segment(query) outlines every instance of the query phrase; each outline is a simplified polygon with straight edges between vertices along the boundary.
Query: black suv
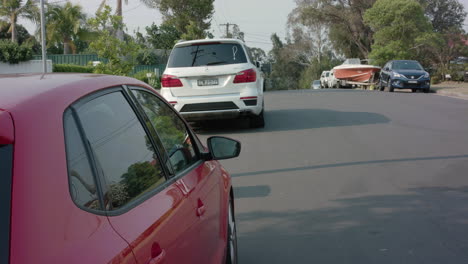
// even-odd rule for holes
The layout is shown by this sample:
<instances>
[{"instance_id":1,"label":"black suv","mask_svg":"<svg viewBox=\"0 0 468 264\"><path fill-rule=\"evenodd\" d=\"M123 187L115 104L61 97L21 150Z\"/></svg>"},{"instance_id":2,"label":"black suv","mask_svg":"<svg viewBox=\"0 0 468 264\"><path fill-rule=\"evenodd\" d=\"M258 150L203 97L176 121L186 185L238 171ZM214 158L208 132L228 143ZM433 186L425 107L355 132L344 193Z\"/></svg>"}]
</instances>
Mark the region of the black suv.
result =
<instances>
[{"instance_id":1,"label":"black suv","mask_svg":"<svg viewBox=\"0 0 468 264\"><path fill-rule=\"evenodd\" d=\"M410 89L414 92L420 90L426 93L430 92L430 76L428 72L426 72L419 62L411 60L395 60L387 63L382 70L379 85L381 91L387 88L388 92L393 92L395 88L398 89Z\"/></svg>"}]
</instances>

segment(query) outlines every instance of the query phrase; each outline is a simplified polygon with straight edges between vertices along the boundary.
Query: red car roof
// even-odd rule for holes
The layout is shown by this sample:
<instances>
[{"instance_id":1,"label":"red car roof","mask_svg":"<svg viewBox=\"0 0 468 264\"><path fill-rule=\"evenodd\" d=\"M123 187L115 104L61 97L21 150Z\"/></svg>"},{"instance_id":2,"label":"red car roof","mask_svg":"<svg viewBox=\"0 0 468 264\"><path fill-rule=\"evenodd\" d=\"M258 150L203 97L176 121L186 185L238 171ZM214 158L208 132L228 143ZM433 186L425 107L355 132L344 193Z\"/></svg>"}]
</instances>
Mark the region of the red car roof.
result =
<instances>
[{"instance_id":1,"label":"red car roof","mask_svg":"<svg viewBox=\"0 0 468 264\"><path fill-rule=\"evenodd\" d=\"M64 103L68 104L87 94L100 89L125 84L132 85L136 85L148 87L146 84L133 78L107 75L87 74L54 73L52 74L27 74L5 75L0 75L0 108L9 111L14 115L15 109L20 108L26 104L29 106L38 102L38 107L43 107L49 104Z\"/></svg>"}]
</instances>

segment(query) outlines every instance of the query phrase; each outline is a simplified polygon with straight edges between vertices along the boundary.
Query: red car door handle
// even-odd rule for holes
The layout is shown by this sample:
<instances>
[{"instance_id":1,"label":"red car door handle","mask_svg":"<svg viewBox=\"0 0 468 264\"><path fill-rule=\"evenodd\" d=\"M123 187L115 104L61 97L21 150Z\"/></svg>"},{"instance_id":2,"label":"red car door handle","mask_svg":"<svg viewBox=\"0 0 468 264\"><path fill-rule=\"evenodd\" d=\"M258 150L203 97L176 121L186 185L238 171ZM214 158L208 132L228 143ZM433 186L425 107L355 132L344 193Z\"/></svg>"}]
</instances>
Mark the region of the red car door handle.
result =
<instances>
[{"instance_id":1,"label":"red car door handle","mask_svg":"<svg viewBox=\"0 0 468 264\"><path fill-rule=\"evenodd\" d=\"M206 209L203 203L199 198L198 200L198 206L196 212L197 216L199 217L205 214L206 210Z\"/></svg>"},{"instance_id":2,"label":"red car door handle","mask_svg":"<svg viewBox=\"0 0 468 264\"><path fill-rule=\"evenodd\" d=\"M148 264L163 264L164 262L165 256L166 254L164 250L162 250L162 252L157 256L151 259L146 263Z\"/></svg>"},{"instance_id":3,"label":"red car door handle","mask_svg":"<svg viewBox=\"0 0 468 264\"><path fill-rule=\"evenodd\" d=\"M161 249L160 245L157 243L153 243L151 250L151 258L145 263L148 264L163 264L166 254L165 250Z\"/></svg>"},{"instance_id":4,"label":"red car door handle","mask_svg":"<svg viewBox=\"0 0 468 264\"><path fill-rule=\"evenodd\" d=\"M197 216L199 216L199 217L205 214L206 210L206 209L203 205L201 208L200 206L197 210Z\"/></svg>"}]
</instances>

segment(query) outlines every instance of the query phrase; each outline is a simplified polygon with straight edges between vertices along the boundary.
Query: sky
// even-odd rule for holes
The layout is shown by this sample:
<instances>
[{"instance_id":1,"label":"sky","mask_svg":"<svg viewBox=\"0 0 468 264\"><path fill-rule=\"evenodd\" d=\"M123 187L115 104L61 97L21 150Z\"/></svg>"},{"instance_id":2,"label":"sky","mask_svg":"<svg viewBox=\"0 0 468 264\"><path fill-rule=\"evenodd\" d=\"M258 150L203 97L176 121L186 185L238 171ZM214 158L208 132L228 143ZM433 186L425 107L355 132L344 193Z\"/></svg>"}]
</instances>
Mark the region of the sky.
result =
<instances>
[{"instance_id":1,"label":"sky","mask_svg":"<svg viewBox=\"0 0 468 264\"><path fill-rule=\"evenodd\" d=\"M215 0L214 4L215 12L212 21L212 32L216 38L224 35L226 28L219 25L229 23L238 25L245 34L245 39L248 46L262 48L267 52L272 48L270 37L273 33L277 33L283 40L286 36L286 25L289 13L296 7L295 0ZM157 9L150 9L145 6L138 0L128 0L128 4L124 4L123 9L123 16L130 34L139 29L143 33L145 27L151 25L153 22L159 25L162 21L162 16ZM102 0L69 0L70 2L81 4L86 13L93 15L100 4ZM19 23L24 24L30 32L35 32L36 26L26 21L19 21ZM108 5L115 9L115 0L107 0ZM465 10L468 11L468 0L458 0L465 5ZM64 2L67 0L48 0L49 3L60 2ZM468 17L464 27L468 32Z\"/></svg>"}]
</instances>

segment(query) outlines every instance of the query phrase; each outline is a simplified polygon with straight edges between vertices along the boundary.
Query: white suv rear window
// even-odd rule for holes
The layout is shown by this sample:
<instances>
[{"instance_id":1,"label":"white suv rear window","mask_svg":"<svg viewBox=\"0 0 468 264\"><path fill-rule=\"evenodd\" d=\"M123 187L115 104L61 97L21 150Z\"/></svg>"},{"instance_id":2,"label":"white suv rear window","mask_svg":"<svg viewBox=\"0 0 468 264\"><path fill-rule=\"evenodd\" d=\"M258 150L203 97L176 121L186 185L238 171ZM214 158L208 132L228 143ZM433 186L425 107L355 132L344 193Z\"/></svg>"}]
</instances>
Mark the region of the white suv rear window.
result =
<instances>
[{"instance_id":1,"label":"white suv rear window","mask_svg":"<svg viewBox=\"0 0 468 264\"><path fill-rule=\"evenodd\" d=\"M168 67L172 68L204 66L225 65L232 64L247 63L247 58L241 45L234 43L199 43L188 46L183 46L174 48L169 59Z\"/></svg>"}]
</instances>

